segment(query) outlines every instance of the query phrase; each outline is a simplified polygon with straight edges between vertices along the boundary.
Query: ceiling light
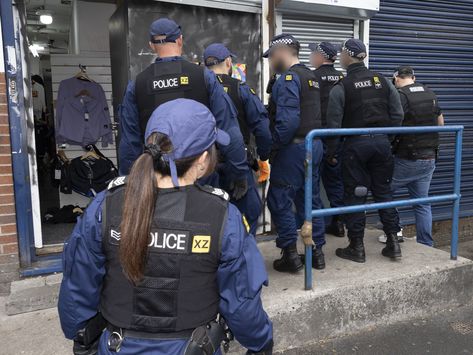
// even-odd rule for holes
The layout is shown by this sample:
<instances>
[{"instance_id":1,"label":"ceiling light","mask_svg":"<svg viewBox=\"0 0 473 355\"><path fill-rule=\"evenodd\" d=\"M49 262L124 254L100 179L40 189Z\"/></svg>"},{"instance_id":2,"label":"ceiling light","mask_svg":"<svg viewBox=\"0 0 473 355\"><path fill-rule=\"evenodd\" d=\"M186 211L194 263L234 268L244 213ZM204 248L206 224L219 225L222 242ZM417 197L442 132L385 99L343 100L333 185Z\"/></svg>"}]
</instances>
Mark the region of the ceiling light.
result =
<instances>
[{"instance_id":1,"label":"ceiling light","mask_svg":"<svg viewBox=\"0 0 473 355\"><path fill-rule=\"evenodd\" d=\"M39 17L40 22L43 24L47 25L52 24L53 20L52 14L50 11L44 10L38 10L36 13Z\"/></svg>"}]
</instances>

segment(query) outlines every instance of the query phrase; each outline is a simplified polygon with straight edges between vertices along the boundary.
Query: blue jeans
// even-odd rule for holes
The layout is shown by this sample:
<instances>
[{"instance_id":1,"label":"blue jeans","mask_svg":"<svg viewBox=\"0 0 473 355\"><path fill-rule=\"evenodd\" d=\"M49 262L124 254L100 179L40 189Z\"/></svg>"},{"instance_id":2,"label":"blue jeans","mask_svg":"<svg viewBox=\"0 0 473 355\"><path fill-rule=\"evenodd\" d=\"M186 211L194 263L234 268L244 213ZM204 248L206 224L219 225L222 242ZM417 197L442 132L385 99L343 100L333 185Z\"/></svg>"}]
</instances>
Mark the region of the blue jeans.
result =
<instances>
[{"instance_id":1,"label":"blue jeans","mask_svg":"<svg viewBox=\"0 0 473 355\"><path fill-rule=\"evenodd\" d=\"M396 157L393 177L391 186L394 193L402 187L406 187L411 198L422 198L428 196L432 176L435 169L435 159L419 160L407 160ZM433 246L432 231L432 216L430 204L414 205L416 225L417 242L429 246Z\"/></svg>"},{"instance_id":2,"label":"blue jeans","mask_svg":"<svg viewBox=\"0 0 473 355\"><path fill-rule=\"evenodd\" d=\"M267 200L273 223L276 227L278 235L276 242L277 248L284 248L296 242L298 237L297 230L304 218L304 199L305 165L305 143L298 144L290 144L281 148L277 154L271 167L270 178L270 185ZM323 150L322 141L315 139L313 145L313 184L312 205L313 209L322 209L322 204L320 197L320 166L323 156ZM313 225L312 229L314 242L320 249L325 243L325 227L323 218L313 218ZM295 214L293 210L294 206L296 210Z\"/></svg>"}]
</instances>

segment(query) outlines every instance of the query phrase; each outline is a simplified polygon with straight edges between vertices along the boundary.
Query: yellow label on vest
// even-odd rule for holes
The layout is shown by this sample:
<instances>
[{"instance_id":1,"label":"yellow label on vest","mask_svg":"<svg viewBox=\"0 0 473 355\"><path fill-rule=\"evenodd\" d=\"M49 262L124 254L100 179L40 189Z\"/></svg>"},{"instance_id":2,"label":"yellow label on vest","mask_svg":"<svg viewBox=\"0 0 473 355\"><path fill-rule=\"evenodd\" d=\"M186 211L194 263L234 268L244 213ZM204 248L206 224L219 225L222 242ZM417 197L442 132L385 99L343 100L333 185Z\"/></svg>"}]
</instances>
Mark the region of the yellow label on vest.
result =
<instances>
[{"instance_id":1,"label":"yellow label on vest","mask_svg":"<svg viewBox=\"0 0 473 355\"><path fill-rule=\"evenodd\" d=\"M180 84L183 85L188 85L189 83L189 77L187 76L181 76L180 80Z\"/></svg>"},{"instance_id":2,"label":"yellow label on vest","mask_svg":"<svg viewBox=\"0 0 473 355\"><path fill-rule=\"evenodd\" d=\"M245 216L243 215L242 217L243 223L246 229L247 233L249 233L250 229L250 227Z\"/></svg>"},{"instance_id":3,"label":"yellow label on vest","mask_svg":"<svg viewBox=\"0 0 473 355\"><path fill-rule=\"evenodd\" d=\"M375 83L380 83L380 81L379 77L375 76L374 75L373 79Z\"/></svg>"},{"instance_id":4,"label":"yellow label on vest","mask_svg":"<svg viewBox=\"0 0 473 355\"><path fill-rule=\"evenodd\" d=\"M294 77L290 74L288 74L285 76L285 80L287 81L291 81L293 78Z\"/></svg>"},{"instance_id":5,"label":"yellow label on vest","mask_svg":"<svg viewBox=\"0 0 473 355\"><path fill-rule=\"evenodd\" d=\"M223 88L226 93L228 93L229 88L225 86Z\"/></svg>"},{"instance_id":6,"label":"yellow label on vest","mask_svg":"<svg viewBox=\"0 0 473 355\"><path fill-rule=\"evenodd\" d=\"M208 236L199 235L195 235L193 238L192 249L192 253L209 253L210 251L211 236L207 235Z\"/></svg>"}]
</instances>

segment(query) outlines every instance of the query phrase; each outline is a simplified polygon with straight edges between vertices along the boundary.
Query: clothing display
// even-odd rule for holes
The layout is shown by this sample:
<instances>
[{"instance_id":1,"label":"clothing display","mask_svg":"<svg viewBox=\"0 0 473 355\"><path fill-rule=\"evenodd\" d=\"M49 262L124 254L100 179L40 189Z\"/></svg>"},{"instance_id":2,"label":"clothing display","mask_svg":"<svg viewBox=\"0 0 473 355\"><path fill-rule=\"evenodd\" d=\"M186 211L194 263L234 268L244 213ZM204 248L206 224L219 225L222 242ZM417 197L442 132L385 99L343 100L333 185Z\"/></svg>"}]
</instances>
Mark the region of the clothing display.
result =
<instances>
[{"instance_id":1,"label":"clothing display","mask_svg":"<svg viewBox=\"0 0 473 355\"><path fill-rule=\"evenodd\" d=\"M43 85L33 81L32 83L31 90L32 95L33 109L34 117L39 120L42 119L42 114L46 111L46 107L45 94Z\"/></svg>"},{"instance_id":2,"label":"clothing display","mask_svg":"<svg viewBox=\"0 0 473 355\"><path fill-rule=\"evenodd\" d=\"M118 171L112 161L104 156L94 145L86 147L90 150L80 157L71 160L69 168L70 178L73 191L91 198L101 191L103 191L111 180L118 176Z\"/></svg>"},{"instance_id":3,"label":"clothing display","mask_svg":"<svg viewBox=\"0 0 473 355\"><path fill-rule=\"evenodd\" d=\"M102 137L102 147L107 147L109 143L113 143L113 136L109 109L103 88L98 84L83 76L66 79L60 82L56 107L56 138L57 144L62 144L66 143L76 145L85 146L89 144L94 144Z\"/></svg>"},{"instance_id":4,"label":"clothing display","mask_svg":"<svg viewBox=\"0 0 473 355\"><path fill-rule=\"evenodd\" d=\"M77 206L70 205L66 205L61 208L52 208L48 210L44 216L44 223L50 224L67 223L76 223L78 217L82 215L85 208Z\"/></svg>"}]
</instances>

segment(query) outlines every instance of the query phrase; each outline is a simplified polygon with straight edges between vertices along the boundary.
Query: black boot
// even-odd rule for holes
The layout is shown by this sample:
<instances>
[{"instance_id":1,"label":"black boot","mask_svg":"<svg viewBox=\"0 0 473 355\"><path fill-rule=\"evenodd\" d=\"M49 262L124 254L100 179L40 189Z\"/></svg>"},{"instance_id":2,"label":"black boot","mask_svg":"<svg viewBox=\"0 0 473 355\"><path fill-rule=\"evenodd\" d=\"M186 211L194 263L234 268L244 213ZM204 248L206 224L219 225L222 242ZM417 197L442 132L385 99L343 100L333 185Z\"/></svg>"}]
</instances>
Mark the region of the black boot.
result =
<instances>
[{"instance_id":1,"label":"black boot","mask_svg":"<svg viewBox=\"0 0 473 355\"><path fill-rule=\"evenodd\" d=\"M365 253L364 246L362 238L351 238L350 241L349 246L345 248L340 248L336 249L336 254L338 257L360 263L365 263Z\"/></svg>"},{"instance_id":2,"label":"black boot","mask_svg":"<svg viewBox=\"0 0 473 355\"><path fill-rule=\"evenodd\" d=\"M303 264L302 264L300 256L297 252L297 248L296 243L294 243L285 248L282 249L282 257L274 261L273 266L276 271L283 272L296 272L303 268Z\"/></svg>"},{"instance_id":3,"label":"black boot","mask_svg":"<svg viewBox=\"0 0 473 355\"><path fill-rule=\"evenodd\" d=\"M386 257L393 258L398 258L402 257L401 250L398 239L397 234L387 234L386 246L382 250L382 255Z\"/></svg>"},{"instance_id":4,"label":"black boot","mask_svg":"<svg viewBox=\"0 0 473 355\"><path fill-rule=\"evenodd\" d=\"M322 270L325 269L325 261L324 254L322 248L312 248L312 267L318 270ZM304 265L305 261L305 254L301 254L300 257L301 257L301 261Z\"/></svg>"},{"instance_id":5,"label":"black boot","mask_svg":"<svg viewBox=\"0 0 473 355\"><path fill-rule=\"evenodd\" d=\"M344 225L340 217L338 216L333 216L331 223L331 224L326 227L325 233L333 235L337 237L344 237L345 235L345 230Z\"/></svg>"}]
</instances>

